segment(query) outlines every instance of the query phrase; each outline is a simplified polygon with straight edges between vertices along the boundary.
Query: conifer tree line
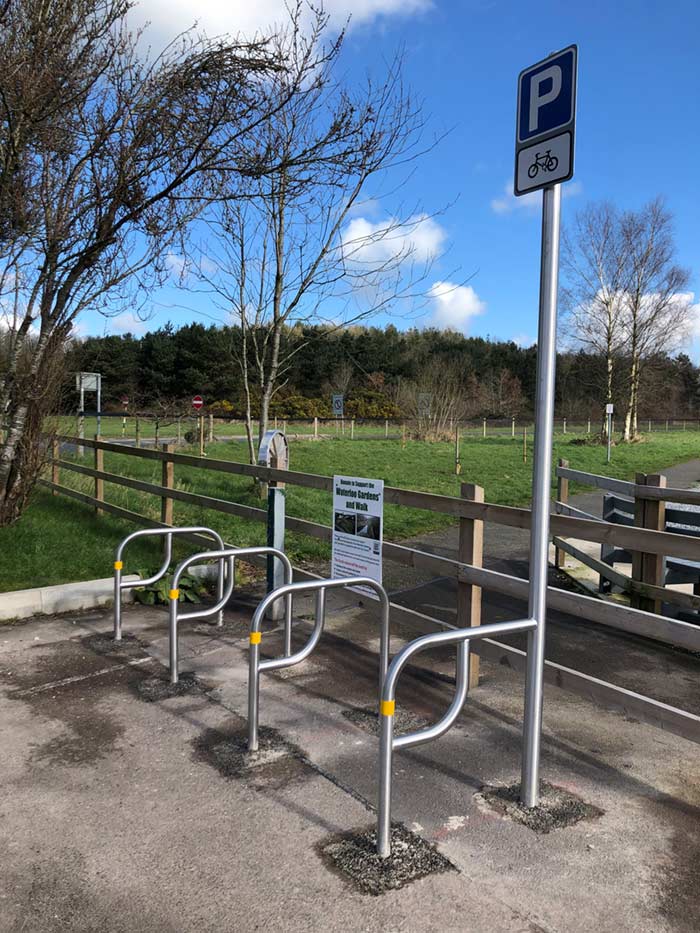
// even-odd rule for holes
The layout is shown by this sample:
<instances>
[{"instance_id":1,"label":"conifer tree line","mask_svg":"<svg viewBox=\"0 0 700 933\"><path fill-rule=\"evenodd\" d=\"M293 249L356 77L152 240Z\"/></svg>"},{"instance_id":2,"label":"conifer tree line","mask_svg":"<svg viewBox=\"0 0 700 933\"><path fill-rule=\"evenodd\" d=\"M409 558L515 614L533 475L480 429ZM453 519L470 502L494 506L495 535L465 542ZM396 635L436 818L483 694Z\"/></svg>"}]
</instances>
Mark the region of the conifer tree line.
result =
<instances>
[{"instance_id":1,"label":"conifer tree line","mask_svg":"<svg viewBox=\"0 0 700 933\"><path fill-rule=\"evenodd\" d=\"M386 327L356 326L337 332L320 326L285 331L283 339L290 349L298 341L300 348L271 407L271 414L289 418L331 417L331 394L343 393L347 416L362 418L412 417L412 389L436 395L448 376L456 385L456 418L523 418L531 416L535 389L536 348L431 329L401 331L391 324ZM208 409L227 417L242 417L244 402L240 371L232 349L240 338L239 328L207 326L195 322L179 328L168 325L138 337L130 334L88 338L72 342L66 357L66 379L61 403L62 411L75 411L77 399L70 373L95 370L103 374L103 403L106 410L122 411L121 397L129 398L129 410L164 414L188 411L192 395L201 394ZM692 418L700 415L700 371L685 354L672 356L661 353L645 365L640 386L640 419ZM608 377L605 354L581 350L559 353L557 367L557 414L564 418L596 421L601 413L601 389ZM612 393L617 411L624 412L628 387L623 356L616 370Z\"/></svg>"}]
</instances>

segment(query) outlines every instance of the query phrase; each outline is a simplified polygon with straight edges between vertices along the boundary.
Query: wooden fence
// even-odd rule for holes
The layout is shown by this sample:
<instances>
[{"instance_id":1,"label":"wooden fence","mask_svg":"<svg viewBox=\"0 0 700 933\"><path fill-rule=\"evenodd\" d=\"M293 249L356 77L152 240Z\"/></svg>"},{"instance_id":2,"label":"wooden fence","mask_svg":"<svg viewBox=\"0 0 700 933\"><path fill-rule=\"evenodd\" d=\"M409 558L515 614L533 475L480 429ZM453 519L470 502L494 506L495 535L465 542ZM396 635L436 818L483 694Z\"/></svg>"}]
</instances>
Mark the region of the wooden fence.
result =
<instances>
[{"instance_id":1,"label":"wooden fence","mask_svg":"<svg viewBox=\"0 0 700 933\"><path fill-rule=\"evenodd\" d=\"M626 528L627 534L603 543L614 544L631 554L631 575L627 575L565 540L561 532L555 533L556 563L561 567L566 553L596 572L602 578L619 587L629 595L632 607L660 613L662 602L696 612L700 611L700 596L673 590L664 585L663 557L679 558L690 561L698 561L700 537L665 532L666 522L665 503L670 502L700 507L700 490L677 489L666 486L666 478L658 474L637 474L634 483L568 468L568 461L561 459L556 469L557 487L556 512L563 516L583 516L606 527L621 527L569 506L569 482L573 481L634 500L634 525ZM685 544L679 548L674 544L659 551L650 549L645 531L662 534L666 540L671 536L684 539ZM570 537L593 541L599 539L571 533ZM696 524L694 517L689 515L689 524Z\"/></svg>"},{"instance_id":2,"label":"wooden fence","mask_svg":"<svg viewBox=\"0 0 700 933\"><path fill-rule=\"evenodd\" d=\"M332 492L332 477L211 459L175 452L167 444L164 449L139 449L109 442L64 436L54 438L49 479L41 480L43 487L123 519L151 527L164 527L172 523L172 502L181 501L253 521L267 522L267 510L175 488L175 470L178 465ZM460 523L458 560L384 541L383 558L457 581L459 618L472 626L480 623L480 590L485 589L527 602L529 581L482 567L482 537L484 521L528 530L531 520L530 510L486 503L481 488L463 483L461 498L385 486L385 502L409 508L423 509L452 516ZM583 622L589 621L692 651L700 651L700 629L694 625L577 593L548 587L548 606ZM700 717L548 660L545 664L545 679L550 683L699 743ZM700 561L700 540L653 529L619 526L572 514L553 514L550 528L560 544L567 537L611 544L659 556L671 554ZM103 457L105 452L162 462L162 480L159 485L103 470ZM161 497L161 522L106 501L104 483L118 485ZM475 642L474 652L520 671L525 669L525 653L513 647L486 638ZM422 632L437 627L451 627L443 621L392 603L392 615ZM330 542L332 527L288 515L286 529ZM70 471L95 479L94 496L60 484L60 471ZM90 447L94 452L94 467L60 457L61 444ZM642 496L651 500L661 498L660 490L640 486ZM567 480L591 475L567 469ZM682 492L663 489L663 496ZM298 578L313 576L299 569Z\"/></svg>"}]
</instances>

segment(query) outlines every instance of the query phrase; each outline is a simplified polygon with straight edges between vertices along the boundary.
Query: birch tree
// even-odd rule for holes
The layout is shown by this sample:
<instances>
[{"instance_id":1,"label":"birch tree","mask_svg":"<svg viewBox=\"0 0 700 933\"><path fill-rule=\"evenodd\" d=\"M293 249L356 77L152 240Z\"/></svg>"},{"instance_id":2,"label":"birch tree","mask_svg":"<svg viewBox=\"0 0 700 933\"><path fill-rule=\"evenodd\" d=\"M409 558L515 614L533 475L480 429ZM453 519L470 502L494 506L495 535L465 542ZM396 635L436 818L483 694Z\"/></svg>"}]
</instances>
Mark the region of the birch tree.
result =
<instances>
[{"instance_id":1,"label":"birch tree","mask_svg":"<svg viewBox=\"0 0 700 933\"><path fill-rule=\"evenodd\" d=\"M187 33L155 58L140 54L138 39L124 24L130 0L5 0L0 11L0 256L0 298L7 340L0 379L0 413L6 425L0 450L0 525L17 520L35 483L41 427L53 395L57 359L83 310L96 309L106 314L139 305L141 290L161 279L164 253L210 197L210 178L226 161L231 198L236 194L236 172L252 176L255 166L246 147L253 129L281 103L269 78L285 67L267 41L206 40Z\"/></svg>"},{"instance_id":2,"label":"birch tree","mask_svg":"<svg viewBox=\"0 0 700 933\"><path fill-rule=\"evenodd\" d=\"M562 242L562 303L568 312L567 329L576 344L589 352L602 355L605 361L605 382L602 387L601 408L604 413L606 404L612 404L616 372L625 339L624 316L625 301L629 272L628 254L619 211L609 202L589 205L578 213L571 229L565 230ZM607 417L602 416L602 436L607 437Z\"/></svg>"},{"instance_id":3,"label":"birch tree","mask_svg":"<svg viewBox=\"0 0 700 933\"><path fill-rule=\"evenodd\" d=\"M676 264L672 217L661 199L655 199L636 212L628 212L622 217L621 227L624 249L627 283L624 296L622 319L625 352L629 361L628 394L624 427L624 440L629 441L637 437L640 382L643 366L653 357L678 351L689 339L693 309L691 296L688 292L689 271Z\"/></svg>"},{"instance_id":4,"label":"birch tree","mask_svg":"<svg viewBox=\"0 0 700 933\"><path fill-rule=\"evenodd\" d=\"M281 38L278 53L290 63L290 72L274 74L275 95L288 101L256 130L260 167L248 186L246 200L230 201L226 177L222 177L222 196L211 212L197 269L201 286L212 294L218 306L240 329L240 338L231 348L240 369L245 397L245 420L250 460L255 463L257 448L267 428L272 398L284 387L292 360L304 345L304 324L327 323L325 334L390 307L417 292L431 258L418 258L412 236L425 215L391 216L386 222L368 225L355 216L373 181L380 182L393 169L405 165L417 155L422 125L420 110L403 87L400 61L396 59L378 84L369 78L362 86L350 88L336 77L343 37L329 45L325 43L327 18L320 12L305 39L296 33ZM305 81L289 89L289 79L310 56L317 62Z\"/></svg>"}]
</instances>

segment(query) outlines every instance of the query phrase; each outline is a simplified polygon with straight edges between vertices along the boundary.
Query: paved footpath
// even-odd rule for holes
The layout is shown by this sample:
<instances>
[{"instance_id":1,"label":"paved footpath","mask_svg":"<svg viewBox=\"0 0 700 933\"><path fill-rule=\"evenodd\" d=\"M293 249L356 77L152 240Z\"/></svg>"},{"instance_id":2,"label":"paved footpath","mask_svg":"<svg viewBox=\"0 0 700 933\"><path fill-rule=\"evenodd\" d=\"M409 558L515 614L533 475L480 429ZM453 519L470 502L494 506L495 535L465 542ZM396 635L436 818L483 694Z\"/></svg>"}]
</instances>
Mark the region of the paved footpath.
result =
<instances>
[{"instance_id":1,"label":"paved footpath","mask_svg":"<svg viewBox=\"0 0 700 933\"><path fill-rule=\"evenodd\" d=\"M197 675L191 690L169 698L165 689L166 621L163 610L128 607L123 618L128 638L119 649L108 639L109 615L95 612L0 626L0 713L3 725L0 783L0 930L178 933L188 931L503 931L510 933L676 933L700 928L700 748L551 688L545 688L544 778L580 798L582 821L541 835L486 803L482 790L518 781L522 708L522 679L505 667L483 663L482 685L472 693L456 726L439 741L395 756L394 817L449 860L448 869L376 896L360 892L321 852L338 834L373 827L378 745L365 710L375 702L377 633L375 618L348 598L331 600L328 630L316 652L303 665L263 677L260 720L289 744L252 762L239 753L245 728L248 604L228 613L223 632L202 623L182 624L182 668ZM434 721L450 702L453 657L433 652L401 680L398 711L419 723ZM273 656L281 650L280 633L265 633L262 649ZM296 644L308 633L308 622L295 623ZM393 651L412 634L394 630Z\"/></svg>"}]
</instances>

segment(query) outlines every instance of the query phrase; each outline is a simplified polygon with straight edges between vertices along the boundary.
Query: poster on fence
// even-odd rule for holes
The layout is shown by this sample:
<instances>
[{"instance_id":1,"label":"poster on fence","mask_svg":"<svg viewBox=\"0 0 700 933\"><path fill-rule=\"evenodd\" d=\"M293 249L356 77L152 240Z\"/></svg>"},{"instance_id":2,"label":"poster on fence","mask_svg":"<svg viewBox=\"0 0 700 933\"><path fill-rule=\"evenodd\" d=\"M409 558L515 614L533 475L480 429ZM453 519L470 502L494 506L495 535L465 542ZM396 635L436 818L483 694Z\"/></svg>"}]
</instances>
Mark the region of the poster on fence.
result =
<instances>
[{"instance_id":1,"label":"poster on fence","mask_svg":"<svg viewBox=\"0 0 700 933\"><path fill-rule=\"evenodd\" d=\"M382 583L383 492L383 481L356 477L334 476L333 487L332 578L364 576Z\"/></svg>"}]
</instances>

